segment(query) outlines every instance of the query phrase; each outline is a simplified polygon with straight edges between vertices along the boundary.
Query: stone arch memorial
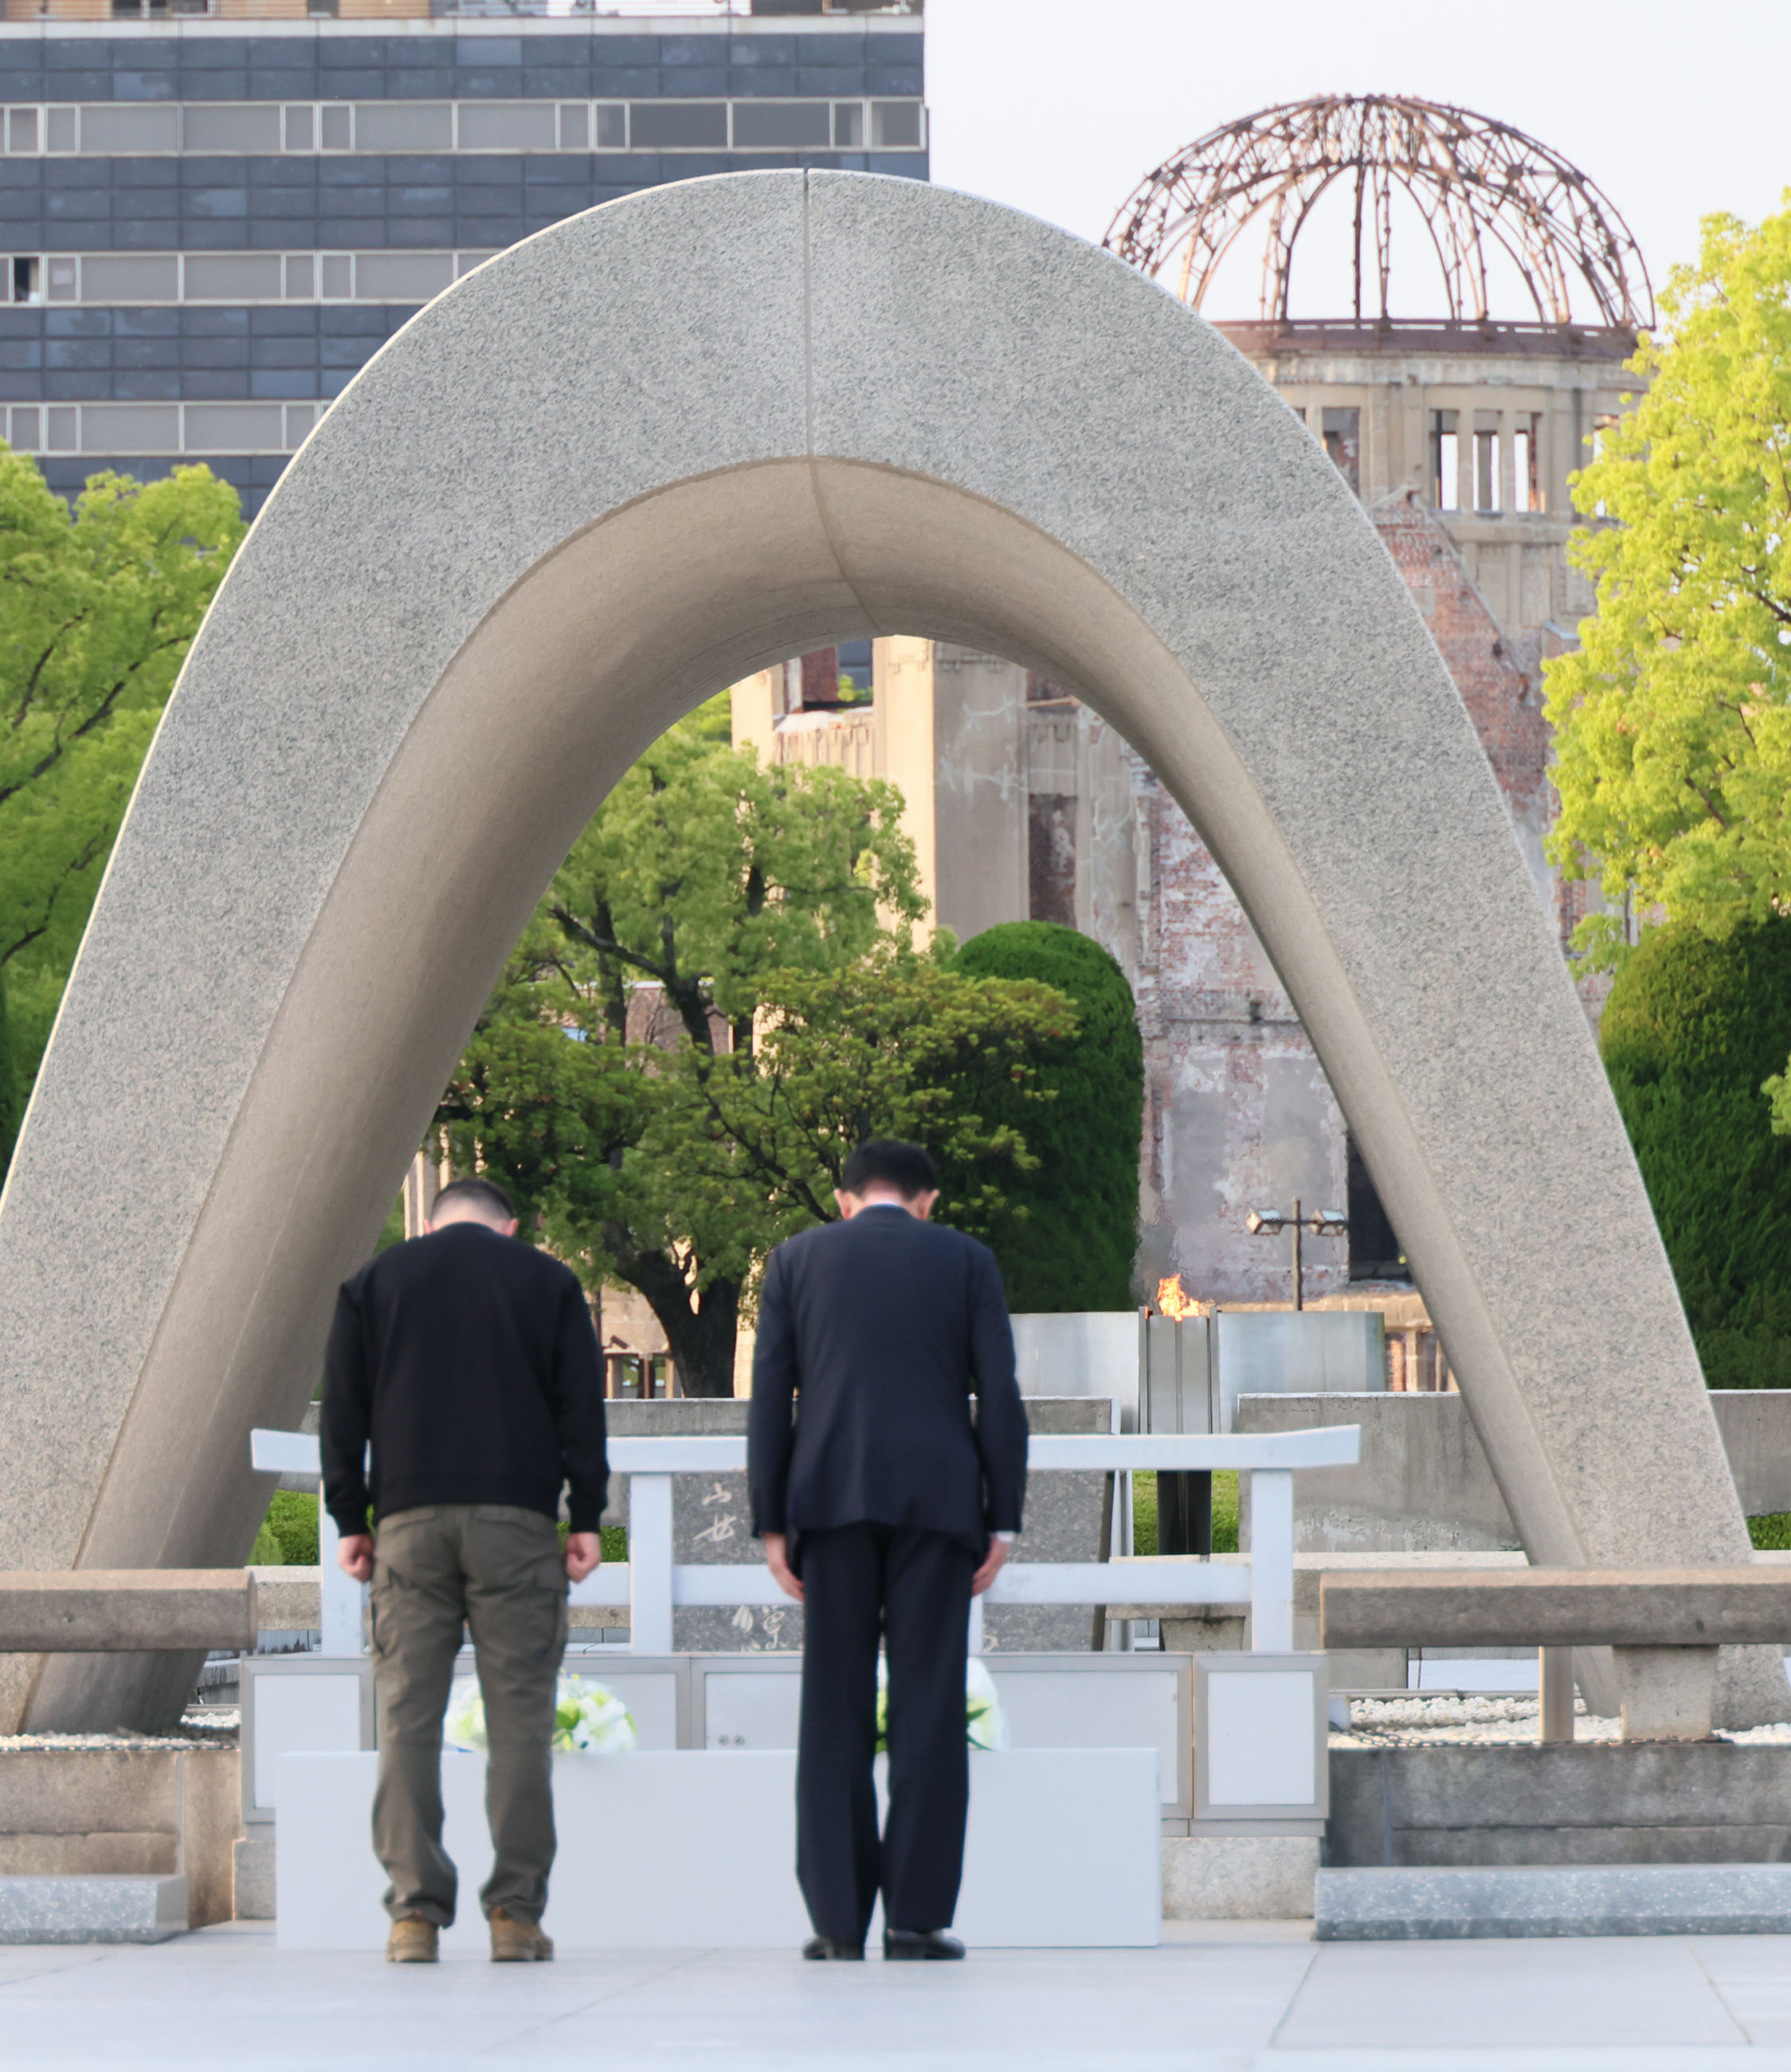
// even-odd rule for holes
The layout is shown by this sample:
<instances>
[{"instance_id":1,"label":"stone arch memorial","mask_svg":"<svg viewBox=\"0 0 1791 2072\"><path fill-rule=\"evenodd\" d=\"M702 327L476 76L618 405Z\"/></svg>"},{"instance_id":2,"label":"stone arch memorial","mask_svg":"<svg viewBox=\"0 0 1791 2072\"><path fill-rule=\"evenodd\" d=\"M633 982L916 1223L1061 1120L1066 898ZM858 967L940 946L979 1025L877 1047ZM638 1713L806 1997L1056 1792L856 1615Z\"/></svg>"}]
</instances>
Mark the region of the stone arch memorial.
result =
<instances>
[{"instance_id":1,"label":"stone arch memorial","mask_svg":"<svg viewBox=\"0 0 1791 2072\"><path fill-rule=\"evenodd\" d=\"M1004 653L1086 694L1150 760L1224 866L1301 1013L1411 1256L1509 1506L1533 1558L1562 1566L1744 1563L1750 1544L1666 1258L1584 1017L1462 705L1372 528L1317 443L1215 330L1112 258L1027 216L919 183L784 171L659 188L557 225L466 278L394 338L335 405L271 497L197 637L119 839L35 1096L0 1209L0 1568L240 1563L265 1495L245 1466L250 1426L293 1424L312 1392L335 1284L369 1249L455 1057L539 892L607 789L669 722L718 688L790 653L885 631L928 634ZM155 1656L11 1659L0 1727L154 1723L177 1707L191 1665ZM1783 1710L1766 1658L1747 1703Z\"/></svg>"}]
</instances>

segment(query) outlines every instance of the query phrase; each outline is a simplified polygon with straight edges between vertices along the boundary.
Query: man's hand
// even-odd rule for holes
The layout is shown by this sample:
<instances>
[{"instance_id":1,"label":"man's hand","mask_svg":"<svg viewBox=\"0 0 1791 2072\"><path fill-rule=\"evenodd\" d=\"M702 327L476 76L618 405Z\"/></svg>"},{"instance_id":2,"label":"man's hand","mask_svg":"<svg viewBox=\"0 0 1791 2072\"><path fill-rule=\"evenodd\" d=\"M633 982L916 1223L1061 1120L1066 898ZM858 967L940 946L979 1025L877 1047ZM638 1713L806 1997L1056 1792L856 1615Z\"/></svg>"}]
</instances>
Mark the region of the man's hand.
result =
<instances>
[{"instance_id":1,"label":"man's hand","mask_svg":"<svg viewBox=\"0 0 1791 2072\"><path fill-rule=\"evenodd\" d=\"M787 1538L783 1533L766 1533L762 1536L766 1564L779 1588L788 1596L799 1602L803 1600L803 1586L790 1566L787 1556Z\"/></svg>"},{"instance_id":2,"label":"man's hand","mask_svg":"<svg viewBox=\"0 0 1791 2072\"><path fill-rule=\"evenodd\" d=\"M975 1573L972 1581L972 1595L980 1595L988 1590L1006 1560L1008 1551L1008 1543L991 1536L984 1560Z\"/></svg>"},{"instance_id":3,"label":"man's hand","mask_svg":"<svg viewBox=\"0 0 1791 2072\"><path fill-rule=\"evenodd\" d=\"M339 1564L342 1570L356 1582L364 1584L370 1580L373 1566L373 1540L371 1535L363 1534L342 1536L339 1542Z\"/></svg>"},{"instance_id":4,"label":"man's hand","mask_svg":"<svg viewBox=\"0 0 1791 2072\"><path fill-rule=\"evenodd\" d=\"M574 1584L581 1582L600 1565L602 1559L601 1536L597 1532L586 1531L569 1533L565 1547L565 1569L569 1581Z\"/></svg>"}]
</instances>

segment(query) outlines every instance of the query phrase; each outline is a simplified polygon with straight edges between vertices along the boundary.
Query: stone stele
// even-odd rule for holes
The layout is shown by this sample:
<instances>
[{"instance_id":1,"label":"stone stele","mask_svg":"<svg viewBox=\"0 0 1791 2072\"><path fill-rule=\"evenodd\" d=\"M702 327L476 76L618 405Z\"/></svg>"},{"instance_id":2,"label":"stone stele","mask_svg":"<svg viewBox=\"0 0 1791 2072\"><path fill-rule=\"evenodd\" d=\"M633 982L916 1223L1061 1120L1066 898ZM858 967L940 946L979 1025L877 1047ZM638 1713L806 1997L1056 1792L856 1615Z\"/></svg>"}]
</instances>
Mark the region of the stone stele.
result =
<instances>
[{"instance_id":1,"label":"stone stele","mask_svg":"<svg viewBox=\"0 0 1791 2072\"><path fill-rule=\"evenodd\" d=\"M924 635L1004 654L1086 696L1149 759L1226 870L1296 1004L1408 1250L1519 1534L1537 1562L1607 1568L1745 1564L1750 1544L1662 1244L1582 1012L1462 704L1374 529L1317 443L1214 329L1108 255L1022 214L911 181L779 171L656 188L556 225L467 276L393 338L326 415L256 524L195 643L117 844L18 1145L0 1213L0 1568L205 1567L244 1559L270 1484L248 1470L249 1428L295 1424L314 1388L335 1285L369 1250L458 1054L534 902L597 804L654 738L703 697L789 654L865 635ZM10 1657L0 1726L154 1725L179 1704L193 1663L179 1656ZM1742 1712L1783 1712L1785 1681L1772 1660L1739 1680Z\"/></svg>"}]
</instances>

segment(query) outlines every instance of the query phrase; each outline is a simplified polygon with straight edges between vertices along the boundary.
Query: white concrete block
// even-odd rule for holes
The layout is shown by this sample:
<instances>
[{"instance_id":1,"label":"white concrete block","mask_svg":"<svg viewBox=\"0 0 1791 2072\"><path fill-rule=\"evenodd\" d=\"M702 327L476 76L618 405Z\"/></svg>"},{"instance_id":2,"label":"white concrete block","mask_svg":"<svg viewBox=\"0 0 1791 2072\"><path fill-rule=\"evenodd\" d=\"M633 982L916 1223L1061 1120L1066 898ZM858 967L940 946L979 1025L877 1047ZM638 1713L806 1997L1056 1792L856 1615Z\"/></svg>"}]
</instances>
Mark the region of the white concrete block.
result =
<instances>
[{"instance_id":1,"label":"white concrete block","mask_svg":"<svg viewBox=\"0 0 1791 2072\"><path fill-rule=\"evenodd\" d=\"M254 1804L261 1807L277 1806L280 1761L290 1751L359 1751L361 1742L361 1679L358 1673L325 1673L260 1677L257 1680L252 1774Z\"/></svg>"},{"instance_id":2,"label":"white concrete block","mask_svg":"<svg viewBox=\"0 0 1791 2072\"><path fill-rule=\"evenodd\" d=\"M1124 1672L1105 1675L1082 1659L1058 1672L1029 1663L1025 1669L1007 1666L999 1654L979 1657L995 1683L1012 1749L1153 1749L1157 1755L1163 1804L1173 1807L1181 1798L1181 1744L1187 1730L1182 1720L1178 1671L1171 1665L1156 1673L1127 1664ZM706 1747L720 1749L795 1748L799 1714L799 1659L762 1668L710 1671L704 1678L704 1729ZM618 1681L606 1675L604 1680L620 1691Z\"/></svg>"},{"instance_id":3,"label":"white concrete block","mask_svg":"<svg viewBox=\"0 0 1791 2072\"><path fill-rule=\"evenodd\" d=\"M1004 1674L999 1655L984 1659L997 1689L1013 1749L1148 1747L1156 1751L1163 1804L1172 1806L1179 1799L1183 1726L1176 1671L1106 1675L1077 1670Z\"/></svg>"},{"instance_id":4,"label":"white concrete block","mask_svg":"<svg viewBox=\"0 0 1791 2072\"><path fill-rule=\"evenodd\" d=\"M565 1950L795 1947L811 1932L795 1877L794 1753L781 1752L636 1752L625 1756L557 1758L554 1786L559 1846L545 1926ZM1158 1941L1160 1901L1160 1811L1154 1750L1006 1751L974 1755L964 1885L955 1925L967 1941L984 1947L1152 1947ZM277 1935L282 1950L380 1949L388 1926L379 1902L385 1881L370 1848L370 1813L377 1759L372 1753L289 1753L278 1763ZM483 1951L487 1938L474 1895L491 1862L483 1806L484 1758L454 1753L444 1755L445 1844L462 1873L460 1917L442 1939L446 1952Z\"/></svg>"}]
</instances>

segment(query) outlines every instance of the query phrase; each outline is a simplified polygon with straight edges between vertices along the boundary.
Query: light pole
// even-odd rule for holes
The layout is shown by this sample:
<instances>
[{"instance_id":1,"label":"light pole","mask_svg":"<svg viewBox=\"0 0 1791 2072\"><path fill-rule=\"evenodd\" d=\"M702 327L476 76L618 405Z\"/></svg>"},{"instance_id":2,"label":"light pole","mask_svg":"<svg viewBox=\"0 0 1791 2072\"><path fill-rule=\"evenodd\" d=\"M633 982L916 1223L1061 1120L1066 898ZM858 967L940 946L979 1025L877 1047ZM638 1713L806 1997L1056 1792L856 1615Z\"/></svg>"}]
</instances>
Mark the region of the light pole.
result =
<instances>
[{"instance_id":1,"label":"light pole","mask_svg":"<svg viewBox=\"0 0 1791 2072\"><path fill-rule=\"evenodd\" d=\"M1316 1236L1340 1236L1346 1234L1349 1227L1346 1215L1338 1211L1313 1211L1303 1215L1300 1200L1295 1197L1290 1211L1275 1210L1252 1210L1246 1217L1246 1228L1252 1235L1275 1235L1287 1230L1292 1233L1292 1308L1297 1312L1303 1310L1303 1236L1307 1231Z\"/></svg>"}]
</instances>

